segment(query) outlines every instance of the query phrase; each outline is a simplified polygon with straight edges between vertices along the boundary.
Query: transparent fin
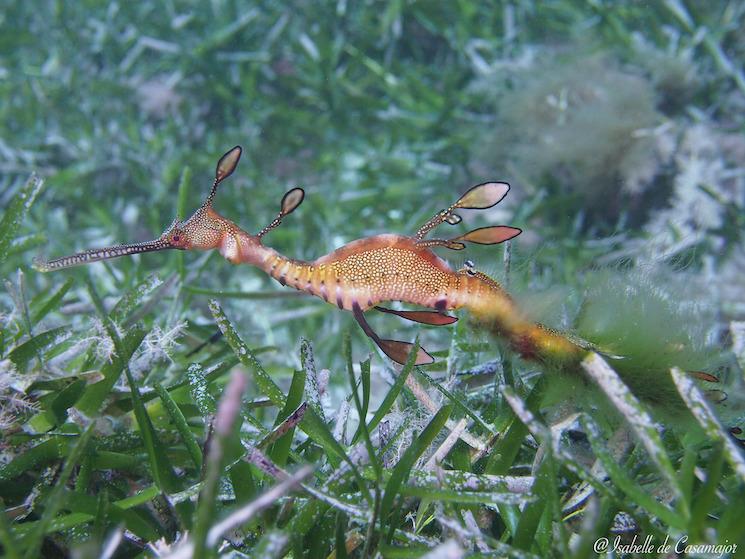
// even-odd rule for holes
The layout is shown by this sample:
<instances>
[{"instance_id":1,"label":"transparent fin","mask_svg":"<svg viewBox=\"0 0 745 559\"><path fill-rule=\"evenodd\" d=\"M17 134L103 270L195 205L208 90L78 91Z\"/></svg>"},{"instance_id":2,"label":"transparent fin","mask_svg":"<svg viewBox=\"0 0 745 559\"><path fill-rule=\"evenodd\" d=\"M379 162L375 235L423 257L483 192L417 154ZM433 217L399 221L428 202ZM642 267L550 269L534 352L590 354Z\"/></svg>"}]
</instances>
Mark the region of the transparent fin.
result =
<instances>
[{"instance_id":1,"label":"transparent fin","mask_svg":"<svg viewBox=\"0 0 745 559\"><path fill-rule=\"evenodd\" d=\"M706 390L704 394L709 401L716 404L720 404L727 400L728 396L726 392L722 390L714 389Z\"/></svg>"}]
</instances>

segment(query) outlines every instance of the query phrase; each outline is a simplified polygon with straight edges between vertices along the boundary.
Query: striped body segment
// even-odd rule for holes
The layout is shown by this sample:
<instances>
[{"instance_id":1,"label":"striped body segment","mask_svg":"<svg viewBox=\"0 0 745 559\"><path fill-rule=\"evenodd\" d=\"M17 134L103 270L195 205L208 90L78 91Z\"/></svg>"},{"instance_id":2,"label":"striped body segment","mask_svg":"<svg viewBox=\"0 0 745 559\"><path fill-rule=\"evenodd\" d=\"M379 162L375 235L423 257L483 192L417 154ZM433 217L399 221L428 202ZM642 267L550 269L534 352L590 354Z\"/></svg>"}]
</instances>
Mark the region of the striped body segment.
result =
<instances>
[{"instance_id":1,"label":"striped body segment","mask_svg":"<svg viewBox=\"0 0 745 559\"><path fill-rule=\"evenodd\" d=\"M380 235L350 243L331 253L312 262L288 259L273 251L263 264L266 272L282 284L310 293L345 310L352 310L355 303L364 311L383 301L399 301L443 310L459 308L458 295L462 290L464 275L453 271L445 262L432 252L416 246L413 238L396 235Z\"/></svg>"}]
</instances>

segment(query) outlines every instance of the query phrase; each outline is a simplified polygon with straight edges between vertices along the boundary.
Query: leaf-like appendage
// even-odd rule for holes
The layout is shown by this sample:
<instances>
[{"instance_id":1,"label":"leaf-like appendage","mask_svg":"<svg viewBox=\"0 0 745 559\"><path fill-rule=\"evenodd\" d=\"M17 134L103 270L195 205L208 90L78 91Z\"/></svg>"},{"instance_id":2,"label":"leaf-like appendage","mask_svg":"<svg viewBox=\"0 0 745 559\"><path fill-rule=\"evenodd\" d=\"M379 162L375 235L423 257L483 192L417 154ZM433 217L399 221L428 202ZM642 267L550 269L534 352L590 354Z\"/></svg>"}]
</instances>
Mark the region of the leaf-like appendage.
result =
<instances>
[{"instance_id":1,"label":"leaf-like appendage","mask_svg":"<svg viewBox=\"0 0 745 559\"><path fill-rule=\"evenodd\" d=\"M457 322L458 318L453 316L434 311L407 311L390 309L385 307L375 306L375 309L382 312L395 315L408 320L424 324L439 326L452 324Z\"/></svg>"},{"instance_id":2,"label":"leaf-like appendage","mask_svg":"<svg viewBox=\"0 0 745 559\"><path fill-rule=\"evenodd\" d=\"M465 234L454 239L464 241L487 245L498 244L511 239L522 233L522 229L506 226L490 226L473 230Z\"/></svg>"},{"instance_id":3,"label":"leaf-like appendage","mask_svg":"<svg viewBox=\"0 0 745 559\"><path fill-rule=\"evenodd\" d=\"M466 209L484 209L492 207L501 201L506 195L510 188L509 184L502 182L490 182L475 186L468 190L454 205L454 207Z\"/></svg>"},{"instance_id":4,"label":"leaf-like appendage","mask_svg":"<svg viewBox=\"0 0 745 559\"><path fill-rule=\"evenodd\" d=\"M303 189L298 187L290 190L283 196L281 204L281 213L283 217L291 213L303 202L305 194Z\"/></svg>"},{"instance_id":5,"label":"leaf-like appendage","mask_svg":"<svg viewBox=\"0 0 745 559\"><path fill-rule=\"evenodd\" d=\"M400 364L405 364L408 356L414 346L412 343L394 340L381 340L376 342L386 355L394 361ZM425 349L419 348L417 355L415 365L424 365L433 363L434 359Z\"/></svg>"},{"instance_id":6,"label":"leaf-like appendage","mask_svg":"<svg viewBox=\"0 0 745 559\"><path fill-rule=\"evenodd\" d=\"M215 180L219 183L225 179L233 173L240 159L242 152L241 146L235 146L221 157L216 166Z\"/></svg>"}]
</instances>

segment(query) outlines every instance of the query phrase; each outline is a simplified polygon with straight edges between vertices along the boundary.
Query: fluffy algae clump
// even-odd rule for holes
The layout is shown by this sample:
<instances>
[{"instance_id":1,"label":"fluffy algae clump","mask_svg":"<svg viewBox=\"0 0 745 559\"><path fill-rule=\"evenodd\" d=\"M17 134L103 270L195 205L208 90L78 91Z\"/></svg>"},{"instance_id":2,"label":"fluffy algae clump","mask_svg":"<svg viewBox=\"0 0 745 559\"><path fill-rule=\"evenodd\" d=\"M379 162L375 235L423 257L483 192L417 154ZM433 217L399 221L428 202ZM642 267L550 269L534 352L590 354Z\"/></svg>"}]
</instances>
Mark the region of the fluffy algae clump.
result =
<instances>
[{"instance_id":1,"label":"fluffy algae clump","mask_svg":"<svg viewBox=\"0 0 745 559\"><path fill-rule=\"evenodd\" d=\"M507 169L520 182L521 190L534 190L540 186L566 204L554 204L556 216L546 216L549 220L567 214L568 207L582 207L586 212L586 222L614 227L623 212L635 223L643 222L650 206L661 204L669 187L664 179L664 164L670 157L653 132L665 119L656 106L656 92L652 81L639 69L629 70L607 56L554 56L512 73L505 84L496 86L500 96L496 100L496 135L486 139L477 163L491 169ZM477 89L495 89L496 76L480 80Z\"/></svg>"}]
</instances>

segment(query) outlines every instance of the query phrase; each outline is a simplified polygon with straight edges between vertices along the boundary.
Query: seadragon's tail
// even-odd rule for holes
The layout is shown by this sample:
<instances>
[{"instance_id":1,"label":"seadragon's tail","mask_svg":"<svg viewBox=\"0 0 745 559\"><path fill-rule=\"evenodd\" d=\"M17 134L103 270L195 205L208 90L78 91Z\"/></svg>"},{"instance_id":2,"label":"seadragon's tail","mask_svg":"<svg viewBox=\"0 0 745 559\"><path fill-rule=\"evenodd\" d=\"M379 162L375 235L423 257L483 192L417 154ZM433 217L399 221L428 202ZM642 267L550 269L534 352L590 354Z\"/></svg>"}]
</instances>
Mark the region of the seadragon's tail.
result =
<instances>
[{"instance_id":1,"label":"seadragon's tail","mask_svg":"<svg viewBox=\"0 0 745 559\"><path fill-rule=\"evenodd\" d=\"M694 332L697 321L677 305L662 290L624 274L599 273L587 280L590 284L572 333L564 333L540 324L521 309L519 304L495 281L483 273L465 269L457 273L465 277L465 297L459 306L467 310L476 328L487 331L523 359L539 364L546 374L563 380L555 391L565 394L582 384L588 384L581 363L592 351L605 357L634 395L664 413L676 415L685 407L669 371L675 366L698 380L713 402L720 403L728 398L717 372L725 368L721 353L705 347L696 341L704 338L701 332Z\"/></svg>"},{"instance_id":2,"label":"seadragon's tail","mask_svg":"<svg viewBox=\"0 0 745 559\"><path fill-rule=\"evenodd\" d=\"M462 299L461 306L469 312L472 322L480 329L486 330L507 343L510 349L525 359L540 363L552 369L569 370L576 368L592 347L588 344L536 322L527 317L508 293L494 280L483 273L468 269L458 272L464 280L464 290L466 294Z\"/></svg>"}]
</instances>

